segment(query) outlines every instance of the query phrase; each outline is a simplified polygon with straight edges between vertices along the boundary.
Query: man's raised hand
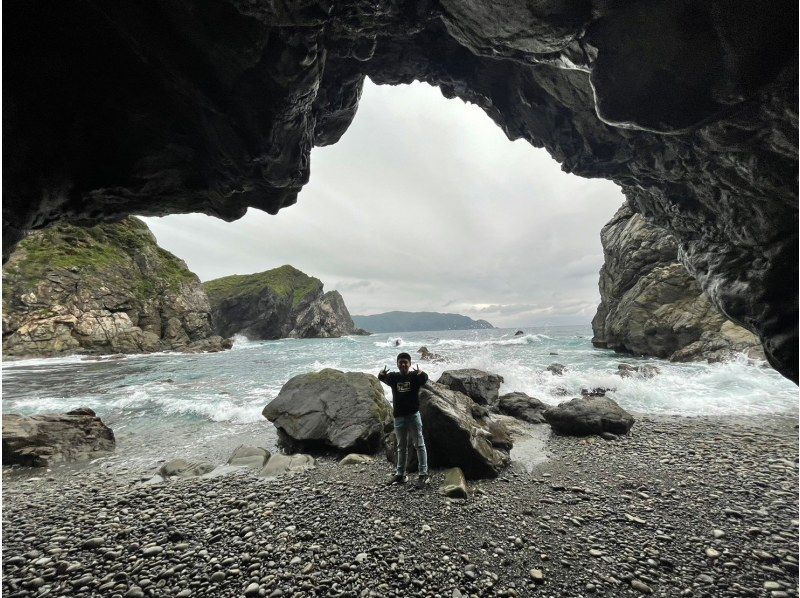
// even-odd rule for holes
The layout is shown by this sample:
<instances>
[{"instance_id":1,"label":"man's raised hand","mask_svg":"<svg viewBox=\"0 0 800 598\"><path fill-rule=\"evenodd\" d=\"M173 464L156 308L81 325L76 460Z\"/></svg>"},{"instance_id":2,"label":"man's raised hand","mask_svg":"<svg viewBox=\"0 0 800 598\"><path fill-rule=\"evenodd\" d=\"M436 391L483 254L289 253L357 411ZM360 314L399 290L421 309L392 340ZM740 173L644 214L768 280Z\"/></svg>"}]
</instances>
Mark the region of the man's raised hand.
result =
<instances>
[{"instance_id":1,"label":"man's raised hand","mask_svg":"<svg viewBox=\"0 0 800 598\"><path fill-rule=\"evenodd\" d=\"M416 365L414 370L413 371L414 374L417 375L421 373L418 365Z\"/></svg>"},{"instance_id":2,"label":"man's raised hand","mask_svg":"<svg viewBox=\"0 0 800 598\"><path fill-rule=\"evenodd\" d=\"M379 373L379 377L384 376L388 373L388 369L385 365L382 370Z\"/></svg>"}]
</instances>

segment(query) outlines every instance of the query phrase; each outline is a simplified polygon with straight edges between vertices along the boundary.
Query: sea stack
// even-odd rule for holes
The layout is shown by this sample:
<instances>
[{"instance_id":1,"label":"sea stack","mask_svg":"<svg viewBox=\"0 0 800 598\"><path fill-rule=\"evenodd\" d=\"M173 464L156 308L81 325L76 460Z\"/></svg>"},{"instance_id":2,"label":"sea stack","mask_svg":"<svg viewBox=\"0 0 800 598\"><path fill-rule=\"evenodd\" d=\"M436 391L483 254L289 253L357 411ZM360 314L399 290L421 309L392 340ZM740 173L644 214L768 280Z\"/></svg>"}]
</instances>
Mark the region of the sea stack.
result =
<instances>
[{"instance_id":1,"label":"sea stack","mask_svg":"<svg viewBox=\"0 0 800 598\"><path fill-rule=\"evenodd\" d=\"M252 340L266 340L290 337L299 338L327 338L364 333L356 329L342 297L338 291L323 292L323 284L318 278L312 277L289 265L285 265L268 271L247 275L234 275L208 281L203 284L210 301L215 329L218 334L225 336L241 334Z\"/></svg>"}]
</instances>

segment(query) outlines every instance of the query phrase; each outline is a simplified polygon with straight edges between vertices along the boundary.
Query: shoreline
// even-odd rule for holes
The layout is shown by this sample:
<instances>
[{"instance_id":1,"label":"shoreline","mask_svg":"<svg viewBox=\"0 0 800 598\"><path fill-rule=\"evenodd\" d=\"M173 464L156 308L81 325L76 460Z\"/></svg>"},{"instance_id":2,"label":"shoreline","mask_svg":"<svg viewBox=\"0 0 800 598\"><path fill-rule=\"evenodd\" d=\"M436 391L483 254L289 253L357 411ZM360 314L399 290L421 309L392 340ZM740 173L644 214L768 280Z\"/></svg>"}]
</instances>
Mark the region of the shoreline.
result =
<instances>
[{"instance_id":1,"label":"shoreline","mask_svg":"<svg viewBox=\"0 0 800 598\"><path fill-rule=\"evenodd\" d=\"M443 472L435 470L430 488L383 486L392 468L382 454L366 465L342 467L323 457L314 470L268 481L242 472L223 478L182 480L157 486L133 487L131 478L89 469L64 478L43 473L40 480L4 480L3 590L10 596L37 595L48 585L52 594L143 596L241 596L248 587L254 596L580 596L593 595L797 596L798 509L797 498L797 418L790 415L729 416L637 416L630 435L616 441L548 435L544 445L549 458L527 469L517 460L496 479L470 482L470 497L463 501L447 499L437 493Z\"/></svg>"}]
</instances>

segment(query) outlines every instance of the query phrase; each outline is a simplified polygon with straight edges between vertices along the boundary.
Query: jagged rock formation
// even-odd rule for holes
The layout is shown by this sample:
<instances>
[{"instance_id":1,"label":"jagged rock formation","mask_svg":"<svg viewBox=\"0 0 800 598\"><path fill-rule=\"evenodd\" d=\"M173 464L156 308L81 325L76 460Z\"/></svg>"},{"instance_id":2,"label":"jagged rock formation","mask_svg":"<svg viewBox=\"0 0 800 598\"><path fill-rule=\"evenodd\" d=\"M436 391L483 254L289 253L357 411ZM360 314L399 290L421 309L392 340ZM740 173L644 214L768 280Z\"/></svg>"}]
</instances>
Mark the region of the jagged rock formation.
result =
<instances>
[{"instance_id":1,"label":"jagged rock formation","mask_svg":"<svg viewBox=\"0 0 800 598\"><path fill-rule=\"evenodd\" d=\"M159 247L146 225L130 216L118 223L85 228L63 224L33 233L21 242L3 269L3 356L53 356L74 353L96 354L165 351L217 351L231 346L229 341L213 334L209 303L197 277L188 270L184 262Z\"/></svg>"},{"instance_id":2,"label":"jagged rock formation","mask_svg":"<svg viewBox=\"0 0 800 598\"><path fill-rule=\"evenodd\" d=\"M612 179L622 187L632 208L673 233L681 248L681 262L726 315L759 335L772 365L796 382L798 373L797 76L798 3L785 0L757 4L746 0L599 2L474 2L463 0L432 2L244 2L237 0L207 3L194 0L142 5L126 3L46 3L41 0L11 0L5 4L4 134L3 221L4 255L29 231L70 216L93 221L128 214L202 212L231 220L253 207L273 213L293 203L309 176L310 148L336 143L354 117L364 76L382 84L407 83L417 78L482 107L511 139L522 138L548 151L568 173Z\"/></svg>"},{"instance_id":3,"label":"jagged rock formation","mask_svg":"<svg viewBox=\"0 0 800 598\"><path fill-rule=\"evenodd\" d=\"M594 334L593 345L641 355L649 355L679 361L705 359L716 361L729 358L735 353L744 352L755 359L764 359L758 338L750 332L731 322L712 304L697 282L677 260L678 248L676 240L664 230L650 224L640 215L633 212L628 205L623 205L602 231L601 237L605 258L600 274L601 302L592 323Z\"/></svg>"},{"instance_id":4,"label":"jagged rock formation","mask_svg":"<svg viewBox=\"0 0 800 598\"><path fill-rule=\"evenodd\" d=\"M356 329L342 298L338 291L323 292L323 283L318 279L307 275L288 264L275 269L250 275L233 275L202 283L210 300L215 330L224 337L240 333L253 340L287 338L325 338L364 333Z\"/></svg>"}]
</instances>

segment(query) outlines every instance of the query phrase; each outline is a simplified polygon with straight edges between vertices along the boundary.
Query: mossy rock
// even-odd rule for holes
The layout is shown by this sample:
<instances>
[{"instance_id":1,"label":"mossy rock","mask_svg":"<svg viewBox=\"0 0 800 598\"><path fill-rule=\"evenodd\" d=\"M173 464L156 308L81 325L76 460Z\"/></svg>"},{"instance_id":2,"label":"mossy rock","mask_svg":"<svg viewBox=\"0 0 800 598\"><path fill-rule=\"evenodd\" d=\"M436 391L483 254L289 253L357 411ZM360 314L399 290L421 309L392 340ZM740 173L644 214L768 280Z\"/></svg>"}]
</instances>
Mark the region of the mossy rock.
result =
<instances>
[{"instance_id":1,"label":"mossy rock","mask_svg":"<svg viewBox=\"0 0 800 598\"><path fill-rule=\"evenodd\" d=\"M158 246L155 238L143 222L132 216L117 222L85 227L64 223L34 232L22 240L3 269L3 354L17 356L50 356L74 353L104 354L113 353L137 353L168 350L191 350L203 343L201 350L221 350L223 340L212 334L210 306L199 280L180 259Z\"/></svg>"}]
</instances>

